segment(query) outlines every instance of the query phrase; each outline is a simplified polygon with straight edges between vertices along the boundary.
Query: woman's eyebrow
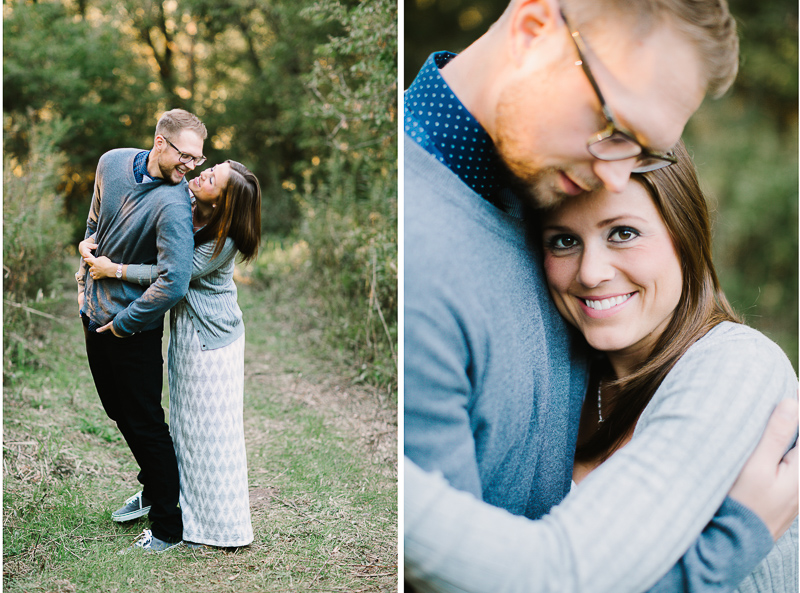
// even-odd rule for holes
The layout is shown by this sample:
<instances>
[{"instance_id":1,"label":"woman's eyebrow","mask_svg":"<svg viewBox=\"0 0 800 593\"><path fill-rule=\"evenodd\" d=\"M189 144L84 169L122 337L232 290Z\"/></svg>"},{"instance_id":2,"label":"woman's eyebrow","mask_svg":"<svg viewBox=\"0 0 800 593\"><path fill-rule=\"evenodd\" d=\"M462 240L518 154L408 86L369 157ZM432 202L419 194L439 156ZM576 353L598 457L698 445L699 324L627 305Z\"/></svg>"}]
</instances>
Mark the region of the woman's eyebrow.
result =
<instances>
[{"instance_id":1,"label":"woman's eyebrow","mask_svg":"<svg viewBox=\"0 0 800 593\"><path fill-rule=\"evenodd\" d=\"M570 227L562 225L556 224L544 224L542 227L543 230L550 230L554 231L567 232L571 231Z\"/></svg>"},{"instance_id":2,"label":"woman's eyebrow","mask_svg":"<svg viewBox=\"0 0 800 593\"><path fill-rule=\"evenodd\" d=\"M624 213L603 220L598 223L597 226L608 226L613 224L621 220L626 219L634 219L638 220L642 222L647 222L647 220L635 214L629 213Z\"/></svg>"}]
</instances>

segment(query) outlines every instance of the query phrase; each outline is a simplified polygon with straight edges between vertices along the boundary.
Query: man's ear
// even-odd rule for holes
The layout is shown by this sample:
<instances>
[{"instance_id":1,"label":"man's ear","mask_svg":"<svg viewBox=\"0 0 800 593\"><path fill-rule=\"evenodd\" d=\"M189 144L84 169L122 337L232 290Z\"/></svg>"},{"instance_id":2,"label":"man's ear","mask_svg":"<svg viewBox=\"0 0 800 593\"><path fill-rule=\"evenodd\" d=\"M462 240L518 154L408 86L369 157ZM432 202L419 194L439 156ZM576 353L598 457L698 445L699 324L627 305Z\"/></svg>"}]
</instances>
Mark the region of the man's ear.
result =
<instances>
[{"instance_id":1,"label":"man's ear","mask_svg":"<svg viewBox=\"0 0 800 593\"><path fill-rule=\"evenodd\" d=\"M529 55L530 50L539 45L543 45L543 41L549 36L560 32L565 25L561 17L560 6L556 0L513 0L510 16L509 32L512 57L516 65L521 66Z\"/></svg>"},{"instance_id":2,"label":"man's ear","mask_svg":"<svg viewBox=\"0 0 800 593\"><path fill-rule=\"evenodd\" d=\"M157 134L154 139L153 150L158 154L163 151L166 145L166 142L163 136L159 134Z\"/></svg>"}]
</instances>

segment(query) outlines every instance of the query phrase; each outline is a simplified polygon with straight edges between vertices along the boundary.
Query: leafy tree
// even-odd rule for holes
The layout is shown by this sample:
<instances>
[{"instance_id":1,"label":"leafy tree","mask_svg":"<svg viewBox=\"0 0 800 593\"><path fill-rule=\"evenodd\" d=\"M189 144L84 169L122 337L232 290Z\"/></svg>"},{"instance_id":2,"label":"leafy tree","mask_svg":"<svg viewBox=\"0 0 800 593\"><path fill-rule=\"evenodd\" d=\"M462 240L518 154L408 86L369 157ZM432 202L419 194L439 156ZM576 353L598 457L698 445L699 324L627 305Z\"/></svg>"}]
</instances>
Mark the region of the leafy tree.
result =
<instances>
[{"instance_id":1,"label":"leafy tree","mask_svg":"<svg viewBox=\"0 0 800 593\"><path fill-rule=\"evenodd\" d=\"M58 146L68 158L62 183L70 210L84 212L90 196L94 171L100 154L114 147L129 145L143 145L151 135L158 93L149 86L150 74L144 64L134 59L119 41L118 32L101 20L85 18L59 2L43 2L37 3L14 2L4 5L3 48L4 59L3 94L5 151L23 158L30 148L29 126L61 116L69 125Z\"/></svg>"},{"instance_id":2,"label":"leafy tree","mask_svg":"<svg viewBox=\"0 0 800 593\"><path fill-rule=\"evenodd\" d=\"M372 0L348 6L339 2L319 2L303 13L318 22L333 22L342 26L342 34L317 47L315 65L305 78L313 96L306 115L322 125L324 144L317 147L320 157L305 170L302 199L305 223L303 233L310 246L312 270L322 287L323 294L341 294L350 305L342 307L333 299L328 299L324 305L343 322L332 325L334 341L349 345L355 350L359 363L369 363L374 371L374 379L383 384L396 380L395 346L397 338L397 182L396 103L397 99L396 64L396 6L389 0Z\"/></svg>"},{"instance_id":3,"label":"leafy tree","mask_svg":"<svg viewBox=\"0 0 800 593\"><path fill-rule=\"evenodd\" d=\"M311 286L326 296L318 301L331 326L357 328L338 341L359 350L359 364L373 365L383 356L386 382L397 381L392 358L396 336L397 278L396 195L396 5L388 0L305 3L288 0L235 0L225 3L207 0L46 0L31 3L10 0L4 4L4 131L7 153L22 161L31 152L30 131L39 122L61 117L69 129L57 145L67 158L59 183L77 234L84 226L97 160L102 153L119 145L149 148L157 116L166 109L182 107L197 113L210 131L204 149L210 164L232 157L249 167L259 177L264 198L263 229L268 237L292 242L299 236L308 247Z\"/></svg>"},{"instance_id":4,"label":"leafy tree","mask_svg":"<svg viewBox=\"0 0 800 593\"><path fill-rule=\"evenodd\" d=\"M781 0L755 3L738 0L730 0L731 9L739 25L741 52L739 74L732 90L721 100L707 101L690 121L686 131L687 143L693 147L700 177L714 210L715 260L722 283L728 297L749 323L763 331L781 345L797 369L798 361L798 148L797 142L798 38L798 5Z\"/></svg>"}]
</instances>

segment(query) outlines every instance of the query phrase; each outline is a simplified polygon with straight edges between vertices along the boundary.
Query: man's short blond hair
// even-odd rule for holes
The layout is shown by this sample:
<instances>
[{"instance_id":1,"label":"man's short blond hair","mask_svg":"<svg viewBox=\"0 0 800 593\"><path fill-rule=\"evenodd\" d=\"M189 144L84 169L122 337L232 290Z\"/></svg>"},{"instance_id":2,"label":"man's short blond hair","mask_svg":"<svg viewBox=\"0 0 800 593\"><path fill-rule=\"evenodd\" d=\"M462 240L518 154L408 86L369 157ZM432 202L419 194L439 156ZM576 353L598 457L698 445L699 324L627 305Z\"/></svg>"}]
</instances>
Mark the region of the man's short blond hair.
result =
<instances>
[{"instance_id":1,"label":"man's short blond hair","mask_svg":"<svg viewBox=\"0 0 800 593\"><path fill-rule=\"evenodd\" d=\"M611 0L562 0L563 9L572 26L582 31L599 31L598 23L620 23L620 27L629 24L633 35L645 35L659 25L670 24L691 43L698 55L706 83L706 92L713 97L718 97L725 93L735 80L738 71L739 43L735 21L730 13L726 0Z\"/></svg>"},{"instance_id":2,"label":"man's short blond hair","mask_svg":"<svg viewBox=\"0 0 800 593\"><path fill-rule=\"evenodd\" d=\"M186 130L194 132L204 141L207 137L207 131L206 127L198 117L188 111L181 109L173 109L162 114L156 126L155 135L161 135L168 139L177 137L182 132Z\"/></svg>"}]
</instances>

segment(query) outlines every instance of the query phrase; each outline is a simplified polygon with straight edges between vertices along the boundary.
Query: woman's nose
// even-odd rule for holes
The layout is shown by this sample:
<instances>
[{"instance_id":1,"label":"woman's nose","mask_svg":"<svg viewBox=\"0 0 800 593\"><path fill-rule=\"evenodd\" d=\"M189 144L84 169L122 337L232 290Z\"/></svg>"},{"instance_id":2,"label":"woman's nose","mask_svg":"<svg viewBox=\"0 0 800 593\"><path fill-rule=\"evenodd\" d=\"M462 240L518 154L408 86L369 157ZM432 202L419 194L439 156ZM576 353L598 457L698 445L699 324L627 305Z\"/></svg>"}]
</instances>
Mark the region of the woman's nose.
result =
<instances>
[{"instance_id":1,"label":"woman's nose","mask_svg":"<svg viewBox=\"0 0 800 593\"><path fill-rule=\"evenodd\" d=\"M600 246L594 246L584 246L581 256L577 279L582 285L588 288L594 288L609 280L613 279L615 275L615 269L611 262L607 250Z\"/></svg>"}]
</instances>

